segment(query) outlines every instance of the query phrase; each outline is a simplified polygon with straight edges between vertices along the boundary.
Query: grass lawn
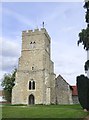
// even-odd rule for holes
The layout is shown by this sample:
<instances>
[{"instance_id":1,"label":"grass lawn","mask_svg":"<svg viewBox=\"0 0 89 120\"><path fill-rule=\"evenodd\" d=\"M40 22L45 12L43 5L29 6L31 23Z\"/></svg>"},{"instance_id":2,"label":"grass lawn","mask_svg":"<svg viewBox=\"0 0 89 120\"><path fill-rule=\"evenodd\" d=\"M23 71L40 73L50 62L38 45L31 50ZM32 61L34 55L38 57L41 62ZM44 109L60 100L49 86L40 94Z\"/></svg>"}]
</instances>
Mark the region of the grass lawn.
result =
<instances>
[{"instance_id":1,"label":"grass lawn","mask_svg":"<svg viewBox=\"0 0 89 120\"><path fill-rule=\"evenodd\" d=\"M89 116L89 113L84 112L80 105L42 105L26 106L18 106L14 105L16 106L10 105L3 105L2 108L2 117L5 118L83 118L87 116L88 114Z\"/></svg>"}]
</instances>

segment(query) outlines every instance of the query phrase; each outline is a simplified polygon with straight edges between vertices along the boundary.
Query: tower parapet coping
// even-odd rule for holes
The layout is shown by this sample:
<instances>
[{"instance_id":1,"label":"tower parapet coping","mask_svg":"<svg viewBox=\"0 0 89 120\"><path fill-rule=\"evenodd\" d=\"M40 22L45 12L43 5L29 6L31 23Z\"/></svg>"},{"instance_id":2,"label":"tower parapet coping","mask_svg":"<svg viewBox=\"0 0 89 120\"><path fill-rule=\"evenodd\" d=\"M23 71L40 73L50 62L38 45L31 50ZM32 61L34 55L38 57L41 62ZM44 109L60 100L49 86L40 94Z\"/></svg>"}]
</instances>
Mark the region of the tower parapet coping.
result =
<instances>
[{"instance_id":1,"label":"tower parapet coping","mask_svg":"<svg viewBox=\"0 0 89 120\"><path fill-rule=\"evenodd\" d=\"M32 30L28 30L22 31L22 36L35 34L39 34L42 33L46 34L49 39L50 39L50 35L49 37L48 33L45 28L37 29L39 28Z\"/></svg>"}]
</instances>

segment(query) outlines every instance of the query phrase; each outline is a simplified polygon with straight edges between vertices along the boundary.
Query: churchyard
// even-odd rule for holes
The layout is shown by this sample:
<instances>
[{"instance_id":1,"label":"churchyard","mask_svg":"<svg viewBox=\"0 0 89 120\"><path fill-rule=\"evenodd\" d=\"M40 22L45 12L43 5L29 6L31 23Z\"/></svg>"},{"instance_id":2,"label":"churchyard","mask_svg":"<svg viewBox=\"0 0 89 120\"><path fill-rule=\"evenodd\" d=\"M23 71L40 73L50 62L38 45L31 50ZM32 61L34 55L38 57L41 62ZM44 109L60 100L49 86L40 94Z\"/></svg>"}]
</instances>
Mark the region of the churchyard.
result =
<instances>
[{"instance_id":1,"label":"churchyard","mask_svg":"<svg viewBox=\"0 0 89 120\"><path fill-rule=\"evenodd\" d=\"M80 105L79 104L77 105L33 105L29 106L23 105L3 105L2 108L2 117L3 119L1 120L4 120L4 118L13 118L11 119L16 118L71 118L69 119L76 118L84 118L89 115L89 112L84 112Z\"/></svg>"}]
</instances>

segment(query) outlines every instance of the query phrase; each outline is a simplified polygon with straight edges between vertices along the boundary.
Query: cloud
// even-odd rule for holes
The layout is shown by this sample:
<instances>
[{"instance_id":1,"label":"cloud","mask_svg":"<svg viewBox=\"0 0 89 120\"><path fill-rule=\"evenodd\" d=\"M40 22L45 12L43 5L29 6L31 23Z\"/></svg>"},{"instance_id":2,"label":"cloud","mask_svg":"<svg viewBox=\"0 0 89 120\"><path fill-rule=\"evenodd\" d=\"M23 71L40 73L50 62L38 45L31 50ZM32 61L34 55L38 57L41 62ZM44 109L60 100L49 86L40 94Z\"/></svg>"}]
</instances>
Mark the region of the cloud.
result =
<instances>
[{"instance_id":1,"label":"cloud","mask_svg":"<svg viewBox=\"0 0 89 120\"><path fill-rule=\"evenodd\" d=\"M70 26L66 27L64 27L60 30L64 33L65 32L67 32L65 33L70 32L76 29L76 26Z\"/></svg>"},{"instance_id":2,"label":"cloud","mask_svg":"<svg viewBox=\"0 0 89 120\"><path fill-rule=\"evenodd\" d=\"M76 44L78 34L79 30L83 27L83 12L80 7L82 4L80 6L80 4L76 3L75 7L73 2L71 5L71 3L67 4L68 3L57 3L49 4L45 3L48 5L47 10L45 4L43 6L42 5L40 10L40 6L37 3L37 7L36 9L32 8L34 6L31 6L31 8L23 9L27 11L25 11L20 14L18 10L19 9L14 8L14 10L13 10L9 8L13 7L8 5L8 8L3 8L5 14L7 18L5 19L8 21L12 20L11 17L16 18L12 21L11 25L16 22L15 20L19 21L19 27L22 26L26 28L26 25L32 27L33 29L35 25L33 17L34 18L36 19L36 15L32 14L33 12L31 14L34 16L29 15L29 13L27 17L24 13L25 13L29 12L26 10L32 10L35 12L33 13L37 12L37 14L39 22L45 20L47 24L47 30L51 33L50 36L52 39L52 46L51 53L52 59L54 62L55 68L55 72L57 75L60 74L69 82L67 83L75 84L76 78L77 75L83 73L84 73L83 65L86 60L86 55L85 51L81 47L77 47ZM21 38L17 40L13 40L13 39L17 33L18 32L17 29L8 29L9 37L8 39L7 36L3 39L3 50L2 48L3 54L1 53L3 57L3 73L6 72L10 71L14 66L18 64L18 58L20 55L21 47L21 43L18 42L22 39ZM12 32L16 32L13 36L12 40L11 38ZM39 16L38 7L41 12ZM43 13L43 9L46 9L45 10L44 15ZM6 30L7 24L6 22L6 25L4 29ZM54 6L49 6L49 5L53 5ZM20 32L22 28L23 27L21 27ZM79 5L76 7L77 4ZM17 24L16 27L18 26Z\"/></svg>"},{"instance_id":3,"label":"cloud","mask_svg":"<svg viewBox=\"0 0 89 120\"><path fill-rule=\"evenodd\" d=\"M1 44L0 48L1 46L0 51L0 61L1 59L0 66L1 70L0 71L0 89L2 89L1 84L3 76L5 73L11 73L13 69L17 67L18 63L18 59L20 56L21 46L21 42L20 44L19 40L15 39L15 40L10 38L9 40L9 38L5 38L4 36L4 38L0 37L0 44Z\"/></svg>"},{"instance_id":4,"label":"cloud","mask_svg":"<svg viewBox=\"0 0 89 120\"><path fill-rule=\"evenodd\" d=\"M80 46L79 48L75 43L75 45L73 44L69 44L68 39L67 41L67 38L65 42L60 40L61 41L56 40L58 41L52 41L52 59L54 62L55 69L55 73L58 75L61 74L67 82L73 85L76 84L76 76L80 75L81 74L85 74L84 67L85 62L87 58L86 59L86 54L87 52L83 49L83 45L82 47Z\"/></svg>"},{"instance_id":5,"label":"cloud","mask_svg":"<svg viewBox=\"0 0 89 120\"><path fill-rule=\"evenodd\" d=\"M3 39L2 46L2 56L5 57L17 57L19 55L21 46L19 43L18 44L16 40L11 40L7 38L1 38L0 41L1 44L1 39Z\"/></svg>"},{"instance_id":6,"label":"cloud","mask_svg":"<svg viewBox=\"0 0 89 120\"><path fill-rule=\"evenodd\" d=\"M35 25L33 21L31 21L30 17L29 19L27 18L22 14L18 13L15 11L11 9L5 8L3 6L3 10L5 13L6 14L10 16L15 18L16 19L21 23L22 23L31 27L34 28L34 24Z\"/></svg>"},{"instance_id":7,"label":"cloud","mask_svg":"<svg viewBox=\"0 0 89 120\"><path fill-rule=\"evenodd\" d=\"M2 70L5 71L9 71L15 68L16 66L17 68L18 58L16 57L3 57L2 60L3 60L2 65Z\"/></svg>"},{"instance_id":8,"label":"cloud","mask_svg":"<svg viewBox=\"0 0 89 120\"><path fill-rule=\"evenodd\" d=\"M2 59L2 63L0 63L0 68L2 68L2 71L8 71L6 72L10 71L16 67L18 63L18 59L20 56L21 46L20 48L21 44L15 40L6 38L2 38L0 37L0 43L2 43L2 47L3 45L2 50L2 51L0 55L0 59ZM1 40L1 39L3 39L3 43Z\"/></svg>"}]
</instances>

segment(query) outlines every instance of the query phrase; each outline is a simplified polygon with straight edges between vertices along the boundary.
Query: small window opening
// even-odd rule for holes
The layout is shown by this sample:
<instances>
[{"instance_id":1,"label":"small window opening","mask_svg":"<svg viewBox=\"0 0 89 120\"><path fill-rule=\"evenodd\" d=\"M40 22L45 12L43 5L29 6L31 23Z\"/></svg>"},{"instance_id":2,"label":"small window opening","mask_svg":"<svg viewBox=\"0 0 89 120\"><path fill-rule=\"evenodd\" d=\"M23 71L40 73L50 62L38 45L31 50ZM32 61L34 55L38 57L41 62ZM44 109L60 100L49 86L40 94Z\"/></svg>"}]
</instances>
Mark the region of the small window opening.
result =
<instances>
[{"instance_id":1,"label":"small window opening","mask_svg":"<svg viewBox=\"0 0 89 120\"><path fill-rule=\"evenodd\" d=\"M33 81L33 89L35 89L35 81Z\"/></svg>"},{"instance_id":2,"label":"small window opening","mask_svg":"<svg viewBox=\"0 0 89 120\"><path fill-rule=\"evenodd\" d=\"M31 91L31 80L29 83L29 88Z\"/></svg>"},{"instance_id":3,"label":"small window opening","mask_svg":"<svg viewBox=\"0 0 89 120\"><path fill-rule=\"evenodd\" d=\"M35 41L32 43L35 44Z\"/></svg>"},{"instance_id":4,"label":"small window opening","mask_svg":"<svg viewBox=\"0 0 89 120\"><path fill-rule=\"evenodd\" d=\"M32 67L32 70L34 70L34 67Z\"/></svg>"}]
</instances>

